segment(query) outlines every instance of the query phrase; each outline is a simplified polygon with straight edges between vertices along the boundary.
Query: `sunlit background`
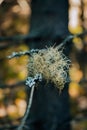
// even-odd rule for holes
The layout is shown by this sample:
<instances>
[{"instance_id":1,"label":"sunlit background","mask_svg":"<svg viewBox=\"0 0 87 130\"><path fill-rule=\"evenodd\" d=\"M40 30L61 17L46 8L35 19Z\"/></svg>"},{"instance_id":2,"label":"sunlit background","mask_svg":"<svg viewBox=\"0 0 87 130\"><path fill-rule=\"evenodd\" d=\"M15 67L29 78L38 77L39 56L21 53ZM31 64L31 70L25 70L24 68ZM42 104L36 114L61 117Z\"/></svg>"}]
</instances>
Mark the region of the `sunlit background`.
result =
<instances>
[{"instance_id":1,"label":"sunlit background","mask_svg":"<svg viewBox=\"0 0 87 130\"><path fill-rule=\"evenodd\" d=\"M87 117L86 119L87 113L87 35L83 36L85 37L79 38L74 38L73 41L73 47L70 55L72 63L72 66L70 70L70 75L72 82L70 83L69 90L70 100L71 106L71 110L72 116L78 119L80 121L72 121L72 129L75 130L86 130L87 128ZM69 25L69 31L73 34L81 33L82 32L87 30L87 0L69 0L69 22L68 27Z\"/></svg>"},{"instance_id":2,"label":"sunlit background","mask_svg":"<svg viewBox=\"0 0 87 130\"><path fill-rule=\"evenodd\" d=\"M1 43L0 44L0 56L0 125L2 128L2 124L8 125L11 124L16 125L18 124L18 120L24 115L26 108L27 104L26 101L27 97L26 93L26 89L25 85L23 85L28 73L27 70L28 57L25 56L17 59L13 59L9 60L3 58L10 54L14 51L24 51L29 49L25 43L21 42L17 42L16 44L9 42L3 42ZM70 58L72 62L72 65L70 71L71 82L69 86L69 91L71 108L71 112L72 116L76 119L82 119L78 121L76 120L71 121L72 129L73 130L86 130L87 128L87 120L85 120L85 116L87 115L87 56L87 35L83 36L85 37L79 38L74 38L73 41L73 46L70 54ZM29 0L0 0L0 36L8 36L20 34L27 34L29 31L30 25L29 27L31 12L30 3L32 2ZM81 33L82 32L86 30L87 30L87 0L69 0L69 21L68 25L69 31L73 34ZM6 48L4 47L7 46Z\"/></svg>"}]
</instances>

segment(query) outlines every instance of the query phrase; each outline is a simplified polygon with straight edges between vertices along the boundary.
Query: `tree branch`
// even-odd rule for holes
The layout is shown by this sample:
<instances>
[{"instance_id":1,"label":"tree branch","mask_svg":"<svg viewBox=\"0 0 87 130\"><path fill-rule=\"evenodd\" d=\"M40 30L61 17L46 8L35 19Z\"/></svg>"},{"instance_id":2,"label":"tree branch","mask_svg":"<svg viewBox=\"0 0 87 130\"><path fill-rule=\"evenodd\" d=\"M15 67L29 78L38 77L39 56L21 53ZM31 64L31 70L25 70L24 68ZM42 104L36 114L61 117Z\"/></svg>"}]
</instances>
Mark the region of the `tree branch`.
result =
<instances>
[{"instance_id":1,"label":"tree branch","mask_svg":"<svg viewBox=\"0 0 87 130\"><path fill-rule=\"evenodd\" d=\"M0 37L0 42L6 42L4 41L8 42L6 41L15 42L13 43L14 44L10 43L7 45L1 46L0 49L3 49L15 44L16 42L19 43L17 42L28 40L28 42L31 42L29 43L36 41L34 42L42 40L42 41L46 40L44 41L49 41L53 39L46 37L47 38L42 37L38 37L34 38L35 37L30 37L29 34L27 35L20 35L14 36L4 37ZM84 31L84 32L73 35L70 35L65 38L65 40L63 40L63 41L60 46L60 47L64 45L69 41L76 37L82 37L86 35L87 35L87 31Z\"/></svg>"},{"instance_id":2,"label":"tree branch","mask_svg":"<svg viewBox=\"0 0 87 130\"><path fill-rule=\"evenodd\" d=\"M65 38L61 44L60 42L59 48L60 48L66 44L68 42L77 37L83 38L82 37L86 35L87 35L87 31L84 31L84 32L73 35L70 35Z\"/></svg>"},{"instance_id":3,"label":"tree branch","mask_svg":"<svg viewBox=\"0 0 87 130\"><path fill-rule=\"evenodd\" d=\"M0 88L4 89L7 88L13 88L17 86L21 87L19 86L24 85L25 85L26 80L25 82L25 80L21 81L20 81L16 83L11 85L5 84L0 84ZM87 83L87 79L83 79L78 83L80 84ZM67 78L67 80L66 78L67 82L76 82L78 81L73 81Z\"/></svg>"},{"instance_id":4,"label":"tree branch","mask_svg":"<svg viewBox=\"0 0 87 130\"><path fill-rule=\"evenodd\" d=\"M0 88L4 89L7 88L12 88L12 89L16 87L17 86L25 85L25 80L21 81L20 81L16 83L11 85L5 84L0 84Z\"/></svg>"},{"instance_id":5,"label":"tree branch","mask_svg":"<svg viewBox=\"0 0 87 130\"><path fill-rule=\"evenodd\" d=\"M28 35L15 35L17 36L12 36L4 37L0 37L0 42L7 41L21 41L27 39L27 38L32 39L28 37L30 36Z\"/></svg>"}]
</instances>

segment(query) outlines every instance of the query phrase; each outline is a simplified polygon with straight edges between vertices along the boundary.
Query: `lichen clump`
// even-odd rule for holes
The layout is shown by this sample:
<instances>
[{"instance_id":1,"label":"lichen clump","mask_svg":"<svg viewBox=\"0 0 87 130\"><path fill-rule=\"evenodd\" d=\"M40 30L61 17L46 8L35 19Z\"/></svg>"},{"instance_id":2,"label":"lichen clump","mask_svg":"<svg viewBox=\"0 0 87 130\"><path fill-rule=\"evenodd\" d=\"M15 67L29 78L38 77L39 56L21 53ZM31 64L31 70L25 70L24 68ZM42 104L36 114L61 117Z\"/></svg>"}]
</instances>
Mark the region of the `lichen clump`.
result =
<instances>
[{"instance_id":1,"label":"lichen clump","mask_svg":"<svg viewBox=\"0 0 87 130\"><path fill-rule=\"evenodd\" d=\"M63 54L62 50L59 49L58 46L57 47L53 48L55 47L51 47L46 49L39 50L38 53L33 53L31 57L29 59L28 70L29 68L29 76L33 76L37 74L38 73L42 74L42 77L48 81L50 81L54 83L56 87L58 87L60 90L63 89L65 82L67 82L67 72L69 68L69 64L70 62L68 58Z\"/></svg>"}]
</instances>

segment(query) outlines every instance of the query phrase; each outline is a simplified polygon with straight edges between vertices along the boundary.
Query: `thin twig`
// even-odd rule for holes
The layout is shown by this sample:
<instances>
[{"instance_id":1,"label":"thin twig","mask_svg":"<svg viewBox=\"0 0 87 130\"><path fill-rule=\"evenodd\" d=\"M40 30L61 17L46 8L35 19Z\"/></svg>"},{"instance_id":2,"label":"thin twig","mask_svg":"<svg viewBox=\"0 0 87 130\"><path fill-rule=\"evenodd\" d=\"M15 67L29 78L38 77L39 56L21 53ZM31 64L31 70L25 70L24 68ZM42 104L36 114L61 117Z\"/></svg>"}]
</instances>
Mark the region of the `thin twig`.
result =
<instances>
[{"instance_id":1,"label":"thin twig","mask_svg":"<svg viewBox=\"0 0 87 130\"><path fill-rule=\"evenodd\" d=\"M30 110L32 103L34 91L35 85L33 85L31 89L30 97L28 101L28 105L24 118L23 118L21 123L17 129L18 130L22 130L22 129L24 126L26 120L30 112Z\"/></svg>"},{"instance_id":2,"label":"thin twig","mask_svg":"<svg viewBox=\"0 0 87 130\"><path fill-rule=\"evenodd\" d=\"M65 38L60 44L58 47L59 48L60 48L66 44L68 44L66 43L77 37L82 37L86 35L87 35L87 31L84 31L84 32L73 35L70 35Z\"/></svg>"},{"instance_id":3,"label":"thin twig","mask_svg":"<svg viewBox=\"0 0 87 130\"><path fill-rule=\"evenodd\" d=\"M23 51L25 52L22 51L18 52L14 52L9 56L6 57L9 59L11 59L17 57L15 58L25 55L32 56L33 53L38 53L39 51L39 49L32 49L29 51Z\"/></svg>"},{"instance_id":4,"label":"thin twig","mask_svg":"<svg viewBox=\"0 0 87 130\"><path fill-rule=\"evenodd\" d=\"M23 118L21 123L17 129L18 130L22 130L25 124L26 120L29 115L31 106L32 104L34 91L35 86L38 81L42 81L42 75L40 74L36 74L34 78L30 77L28 77L26 81L26 85L31 88L30 97L28 101L28 106L25 113L24 118Z\"/></svg>"}]
</instances>

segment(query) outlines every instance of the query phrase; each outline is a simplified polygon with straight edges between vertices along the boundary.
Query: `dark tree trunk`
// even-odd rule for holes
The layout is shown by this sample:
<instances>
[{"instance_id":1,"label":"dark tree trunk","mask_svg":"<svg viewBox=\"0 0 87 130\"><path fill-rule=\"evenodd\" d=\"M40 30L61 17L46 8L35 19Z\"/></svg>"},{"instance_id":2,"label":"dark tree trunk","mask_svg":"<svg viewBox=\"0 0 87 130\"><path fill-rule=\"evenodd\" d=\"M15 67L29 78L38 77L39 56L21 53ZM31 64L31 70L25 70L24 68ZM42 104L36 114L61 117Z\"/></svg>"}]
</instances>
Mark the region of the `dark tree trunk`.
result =
<instances>
[{"instance_id":1,"label":"dark tree trunk","mask_svg":"<svg viewBox=\"0 0 87 130\"><path fill-rule=\"evenodd\" d=\"M65 85L65 87L60 95L59 94L58 89L51 83L47 83L43 81L39 87L35 89L34 97L31 109L31 112L27 120L26 125L27 126L29 127L28 130L70 130L69 119L70 119L69 106L68 86L68 84ZM68 34L68 0L32 0L32 10L31 23L30 36L31 38L35 38L38 39L34 42L28 43L30 48L45 48L45 46L49 46L55 44L56 41L57 46ZM65 53L69 54L69 50L70 50L69 46L64 50L66 50Z\"/></svg>"},{"instance_id":2,"label":"dark tree trunk","mask_svg":"<svg viewBox=\"0 0 87 130\"><path fill-rule=\"evenodd\" d=\"M31 8L32 8L31 25L29 37L38 39L34 42L36 43L32 42L34 43L31 42L29 46L32 48L44 48L46 44L48 47L49 45L53 45L55 41L57 43L58 43L62 42L60 41L65 38L68 34L68 0L43 0L45 1L39 0L32 0Z\"/></svg>"}]
</instances>

